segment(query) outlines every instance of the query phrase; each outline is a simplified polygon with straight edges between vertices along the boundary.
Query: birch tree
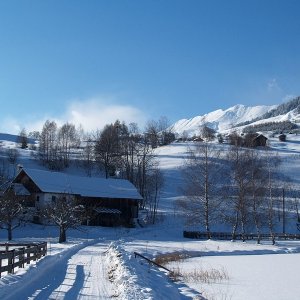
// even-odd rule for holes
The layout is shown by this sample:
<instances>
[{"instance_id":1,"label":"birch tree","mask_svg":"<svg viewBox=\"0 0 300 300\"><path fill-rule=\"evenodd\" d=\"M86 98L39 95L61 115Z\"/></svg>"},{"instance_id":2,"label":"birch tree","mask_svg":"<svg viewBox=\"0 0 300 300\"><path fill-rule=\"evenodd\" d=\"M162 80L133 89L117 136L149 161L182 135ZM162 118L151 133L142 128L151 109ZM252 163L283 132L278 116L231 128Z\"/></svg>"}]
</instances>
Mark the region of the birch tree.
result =
<instances>
[{"instance_id":1,"label":"birch tree","mask_svg":"<svg viewBox=\"0 0 300 300\"><path fill-rule=\"evenodd\" d=\"M180 207L182 207L187 214L187 220L189 224L202 224L205 228L208 238L211 238L211 225L216 219L218 215L218 211L222 201L221 187L219 184L223 167L220 161L220 150L214 145L207 142L203 142L198 144L192 148L189 148L188 157L185 162L183 173L184 184L183 191L185 198L179 202Z\"/></svg>"},{"instance_id":2,"label":"birch tree","mask_svg":"<svg viewBox=\"0 0 300 300\"><path fill-rule=\"evenodd\" d=\"M267 214L268 226L271 237L272 243L274 246L275 242L274 222L275 214L275 201L276 195L278 188L278 182L276 176L276 175L280 162L278 155L268 149L266 149L265 154L265 161L267 184L266 183L267 203Z\"/></svg>"}]
</instances>

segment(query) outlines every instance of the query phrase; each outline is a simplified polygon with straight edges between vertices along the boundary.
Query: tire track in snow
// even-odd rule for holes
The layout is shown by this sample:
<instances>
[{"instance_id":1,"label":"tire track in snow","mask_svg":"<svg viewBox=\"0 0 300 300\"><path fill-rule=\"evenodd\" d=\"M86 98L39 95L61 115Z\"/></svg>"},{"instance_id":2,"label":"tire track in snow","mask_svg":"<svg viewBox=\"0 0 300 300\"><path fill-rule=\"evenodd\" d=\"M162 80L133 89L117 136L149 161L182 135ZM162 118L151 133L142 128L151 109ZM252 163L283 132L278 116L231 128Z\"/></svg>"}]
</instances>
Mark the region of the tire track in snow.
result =
<instances>
[{"instance_id":1,"label":"tire track in snow","mask_svg":"<svg viewBox=\"0 0 300 300\"><path fill-rule=\"evenodd\" d=\"M69 259L66 275L58 288L53 291L49 298L50 299L108 299L112 297L108 291L107 286L110 286L110 282L108 281L105 269L104 252L107 248L107 246L100 243L89 246L79 251Z\"/></svg>"},{"instance_id":2,"label":"tire track in snow","mask_svg":"<svg viewBox=\"0 0 300 300\"><path fill-rule=\"evenodd\" d=\"M31 270L18 282L9 286L4 290L0 294L1 299L30 299L28 300L61 299L71 300L78 299L110 299L109 290L110 283L107 278L105 270L104 253L108 245L106 241L101 242L97 239L74 247L62 253L52 256L45 257L38 265L35 269Z\"/></svg>"}]
</instances>

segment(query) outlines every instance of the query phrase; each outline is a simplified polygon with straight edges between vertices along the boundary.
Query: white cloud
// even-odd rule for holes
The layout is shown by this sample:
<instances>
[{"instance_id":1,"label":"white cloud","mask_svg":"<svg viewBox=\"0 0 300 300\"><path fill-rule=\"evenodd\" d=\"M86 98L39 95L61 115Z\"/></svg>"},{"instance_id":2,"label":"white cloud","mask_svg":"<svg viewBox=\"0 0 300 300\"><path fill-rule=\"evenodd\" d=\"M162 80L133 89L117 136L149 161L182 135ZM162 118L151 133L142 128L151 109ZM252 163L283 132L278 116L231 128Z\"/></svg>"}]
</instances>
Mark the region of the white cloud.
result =
<instances>
[{"instance_id":1,"label":"white cloud","mask_svg":"<svg viewBox=\"0 0 300 300\"><path fill-rule=\"evenodd\" d=\"M134 122L138 123L141 127L144 125L146 117L139 109L130 105L117 104L114 99L107 97L99 97L97 98L82 100L77 100L71 101L62 115L58 116L52 116L45 114L44 116L40 117L27 116L20 119L9 117L2 121L0 127L0 132L18 134L22 128L26 128L27 132L36 130L40 131L43 125L47 119L55 121L59 126L67 122L72 123L77 126L82 125L85 131L89 131L101 129L107 124L114 123L117 119L126 123Z\"/></svg>"},{"instance_id":2,"label":"white cloud","mask_svg":"<svg viewBox=\"0 0 300 300\"><path fill-rule=\"evenodd\" d=\"M113 104L109 104L104 101L99 101L95 99L84 101L76 101L70 104L67 111L66 115L64 119L72 123L77 125L81 124L85 130L89 131L97 129L101 129L107 124L115 122L118 118L121 121L125 121L125 123L135 122L141 125L145 122L145 117L143 113L138 109L132 106L127 105Z\"/></svg>"}]
</instances>

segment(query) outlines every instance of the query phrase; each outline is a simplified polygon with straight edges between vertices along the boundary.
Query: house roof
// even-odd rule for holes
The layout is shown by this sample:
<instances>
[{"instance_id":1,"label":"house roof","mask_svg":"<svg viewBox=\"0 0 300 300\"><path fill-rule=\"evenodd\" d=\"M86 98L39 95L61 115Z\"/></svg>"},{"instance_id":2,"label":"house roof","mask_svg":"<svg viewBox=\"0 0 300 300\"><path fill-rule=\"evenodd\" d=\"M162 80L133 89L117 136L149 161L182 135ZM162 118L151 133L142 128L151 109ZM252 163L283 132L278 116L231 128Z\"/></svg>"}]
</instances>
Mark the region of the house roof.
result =
<instances>
[{"instance_id":1,"label":"house roof","mask_svg":"<svg viewBox=\"0 0 300 300\"><path fill-rule=\"evenodd\" d=\"M70 175L64 173L22 168L14 181L17 182L19 175L24 171L38 187L42 192L49 193L66 193L79 195L83 197L96 197L107 198L130 199L141 200L142 198L134 185L127 180L121 179L110 179L90 177L85 177Z\"/></svg>"},{"instance_id":2,"label":"house roof","mask_svg":"<svg viewBox=\"0 0 300 300\"><path fill-rule=\"evenodd\" d=\"M254 139L254 140L263 138L263 139L267 140L268 138L265 136L261 134L257 135Z\"/></svg>"},{"instance_id":3,"label":"house roof","mask_svg":"<svg viewBox=\"0 0 300 300\"><path fill-rule=\"evenodd\" d=\"M30 196L30 193L29 192L22 184L18 183L12 183L11 186L12 187L14 191L17 196Z\"/></svg>"},{"instance_id":4,"label":"house roof","mask_svg":"<svg viewBox=\"0 0 300 300\"><path fill-rule=\"evenodd\" d=\"M29 196L30 194L29 192L22 184L18 183L13 183L10 181L9 181L5 183L0 187L4 190L0 192L0 196L6 193L10 189L14 191L15 195L20 196Z\"/></svg>"}]
</instances>

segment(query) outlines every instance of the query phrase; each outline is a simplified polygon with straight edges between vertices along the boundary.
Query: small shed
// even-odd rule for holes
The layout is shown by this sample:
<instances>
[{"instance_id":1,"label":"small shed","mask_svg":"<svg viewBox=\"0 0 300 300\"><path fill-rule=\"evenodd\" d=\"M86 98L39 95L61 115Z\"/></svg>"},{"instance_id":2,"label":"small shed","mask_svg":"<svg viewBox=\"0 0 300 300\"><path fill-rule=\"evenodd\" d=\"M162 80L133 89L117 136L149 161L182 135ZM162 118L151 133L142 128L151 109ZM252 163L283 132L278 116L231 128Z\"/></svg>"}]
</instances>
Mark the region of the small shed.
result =
<instances>
[{"instance_id":1,"label":"small shed","mask_svg":"<svg viewBox=\"0 0 300 300\"><path fill-rule=\"evenodd\" d=\"M195 137L194 139L193 137L193 142L204 142L204 140L200 137Z\"/></svg>"},{"instance_id":2,"label":"small shed","mask_svg":"<svg viewBox=\"0 0 300 300\"><path fill-rule=\"evenodd\" d=\"M284 142L286 141L286 135L284 134L280 134L278 137L279 141Z\"/></svg>"},{"instance_id":3,"label":"small shed","mask_svg":"<svg viewBox=\"0 0 300 300\"><path fill-rule=\"evenodd\" d=\"M252 142L252 146L255 147L265 147L267 142L268 138L261 134L259 134L259 135L254 138L253 138Z\"/></svg>"}]
</instances>

